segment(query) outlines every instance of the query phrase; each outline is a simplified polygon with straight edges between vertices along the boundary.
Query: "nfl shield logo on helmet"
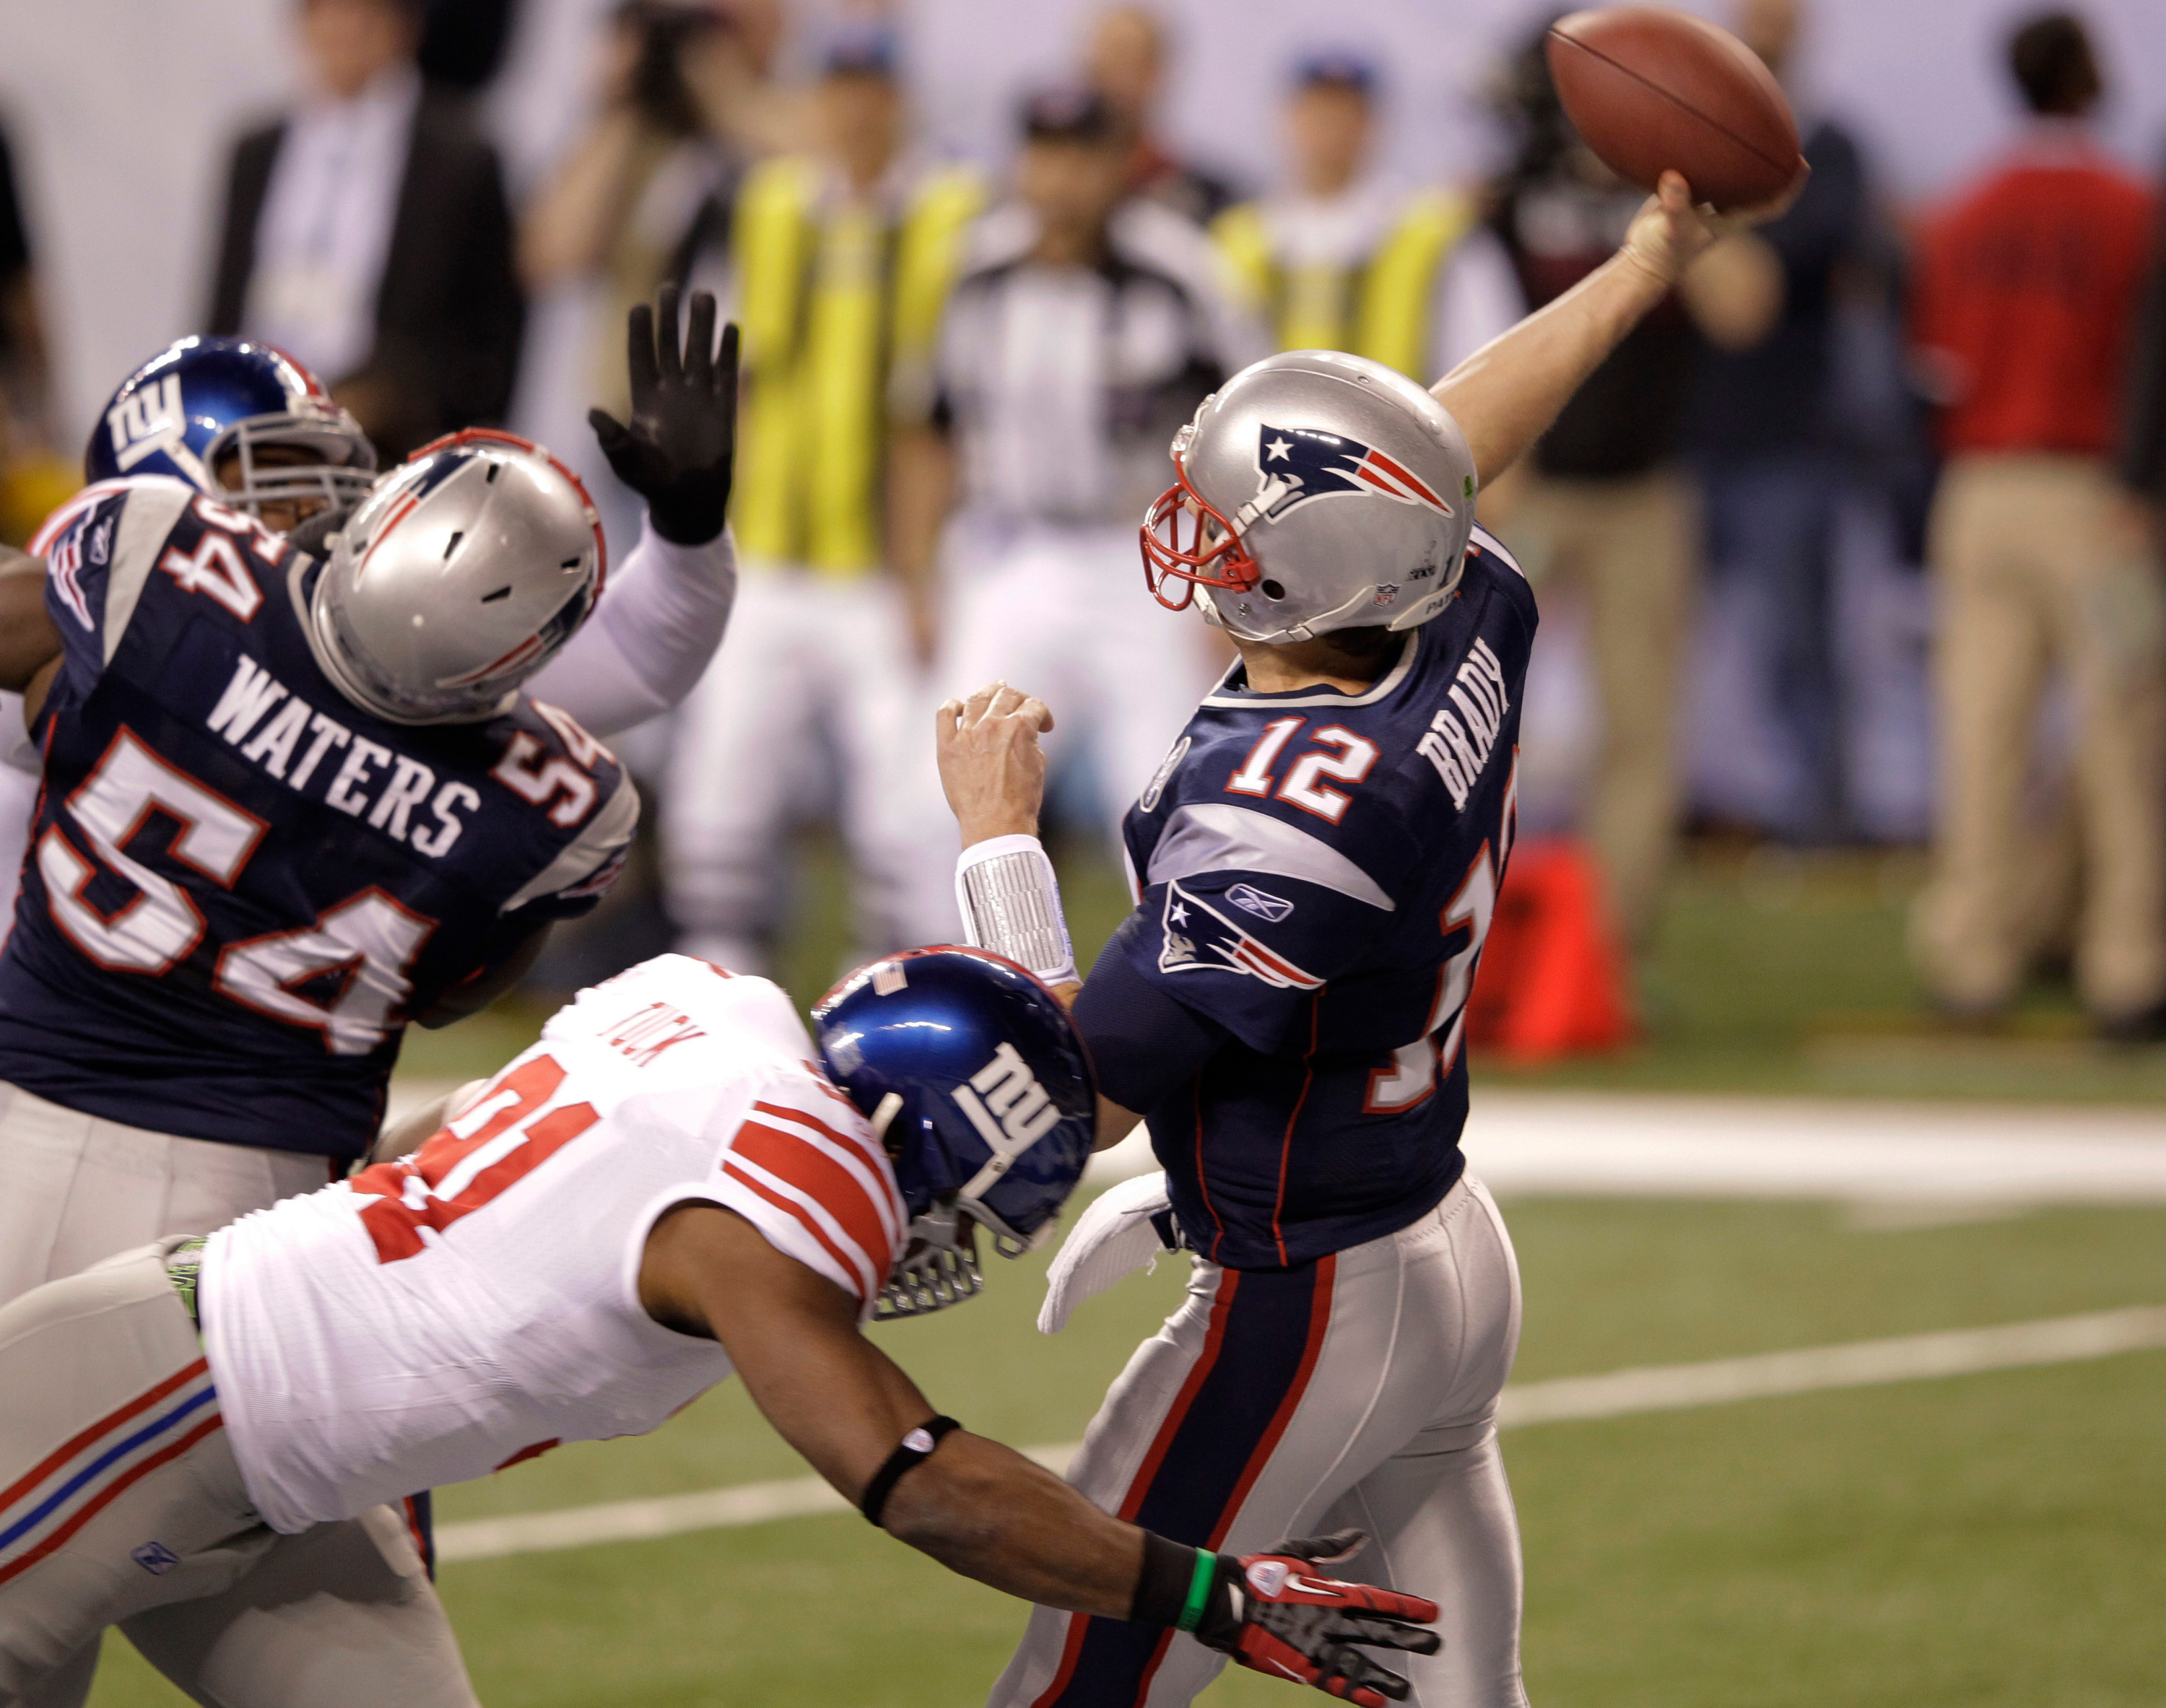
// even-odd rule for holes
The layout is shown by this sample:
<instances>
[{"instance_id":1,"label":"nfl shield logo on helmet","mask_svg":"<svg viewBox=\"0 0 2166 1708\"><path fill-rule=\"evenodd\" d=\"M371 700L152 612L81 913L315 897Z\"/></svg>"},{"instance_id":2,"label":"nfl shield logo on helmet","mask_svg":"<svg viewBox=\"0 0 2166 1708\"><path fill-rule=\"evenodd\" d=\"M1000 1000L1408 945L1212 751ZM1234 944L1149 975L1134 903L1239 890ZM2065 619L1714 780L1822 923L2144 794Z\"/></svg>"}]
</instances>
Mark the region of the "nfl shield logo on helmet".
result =
<instances>
[{"instance_id":1,"label":"nfl shield logo on helmet","mask_svg":"<svg viewBox=\"0 0 2166 1708\"><path fill-rule=\"evenodd\" d=\"M1260 427L1256 464L1260 483L1256 495L1243 506L1236 519L1244 529L1260 521L1274 522L1309 499L1336 495L1381 496L1404 503L1423 506L1448 518L1454 514L1450 506L1414 473L1374 446L1335 434L1308 428L1281 428L1265 424Z\"/></svg>"}]
</instances>

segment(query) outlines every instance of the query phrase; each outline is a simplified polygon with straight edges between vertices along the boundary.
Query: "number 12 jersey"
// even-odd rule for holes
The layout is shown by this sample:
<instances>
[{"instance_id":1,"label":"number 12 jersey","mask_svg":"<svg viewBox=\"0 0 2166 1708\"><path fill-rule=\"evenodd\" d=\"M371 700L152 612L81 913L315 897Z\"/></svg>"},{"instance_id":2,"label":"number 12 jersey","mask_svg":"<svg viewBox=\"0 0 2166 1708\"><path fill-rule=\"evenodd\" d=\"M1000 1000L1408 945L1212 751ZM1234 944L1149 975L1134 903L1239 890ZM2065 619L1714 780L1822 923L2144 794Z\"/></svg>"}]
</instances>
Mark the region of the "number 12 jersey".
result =
<instances>
[{"instance_id":1,"label":"number 12 jersey","mask_svg":"<svg viewBox=\"0 0 2166 1708\"><path fill-rule=\"evenodd\" d=\"M1145 1114L1183 1231L1202 1255L1234 1268L1289 1267L1397 1231L1438 1203L1464 1168L1458 1142L1466 1112L1466 1006L1514 833L1519 704L1537 619L1532 592L1502 546L1477 528L1456 596L1435 619L1409 634L1388 672L1360 694L1325 687L1266 693L1247 689L1239 667L1201 705L1123 825L1139 906L1107 946L1133 973L1215 1025L1223 1039L1196 1074Z\"/></svg>"}]
</instances>

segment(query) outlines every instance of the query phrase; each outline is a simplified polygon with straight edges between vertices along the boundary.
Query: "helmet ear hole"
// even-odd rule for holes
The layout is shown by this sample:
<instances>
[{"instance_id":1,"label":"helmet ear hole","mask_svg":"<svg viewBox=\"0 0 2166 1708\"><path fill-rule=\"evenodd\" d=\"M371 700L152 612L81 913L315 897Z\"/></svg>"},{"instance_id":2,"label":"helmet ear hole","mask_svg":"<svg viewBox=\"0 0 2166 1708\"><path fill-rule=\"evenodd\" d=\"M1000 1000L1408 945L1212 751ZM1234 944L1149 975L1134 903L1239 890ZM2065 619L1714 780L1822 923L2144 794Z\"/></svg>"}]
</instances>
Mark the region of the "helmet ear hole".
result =
<instances>
[{"instance_id":1,"label":"helmet ear hole","mask_svg":"<svg viewBox=\"0 0 2166 1708\"><path fill-rule=\"evenodd\" d=\"M1285 597L1285 589L1280 583L1274 579L1265 579L1260 584L1259 589L1265 598L1274 600L1280 600Z\"/></svg>"}]
</instances>

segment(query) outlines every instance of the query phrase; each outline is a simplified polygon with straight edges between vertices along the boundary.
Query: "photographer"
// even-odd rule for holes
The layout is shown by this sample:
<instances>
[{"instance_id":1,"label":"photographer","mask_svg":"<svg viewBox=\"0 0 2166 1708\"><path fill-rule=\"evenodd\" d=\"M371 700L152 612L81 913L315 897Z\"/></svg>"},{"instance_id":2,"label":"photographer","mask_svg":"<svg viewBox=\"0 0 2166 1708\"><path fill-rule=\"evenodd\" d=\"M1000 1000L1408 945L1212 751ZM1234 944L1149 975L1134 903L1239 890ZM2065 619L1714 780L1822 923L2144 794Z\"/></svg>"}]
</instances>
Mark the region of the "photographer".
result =
<instances>
[{"instance_id":1,"label":"photographer","mask_svg":"<svg viewBox=\"0 0 2166 1708\"><path fill-rule=\"evenodd\" d=\"M737 184L749 160L782 148L800 128L795 106L768 82L782 22L775 0L742 0L728 7L665 0L623 0L609 19L601 50L594 118L543 185L523 217L519 241L520 277L535 296L584 277L597 277L603 289L592 324L599 329L579 388L581 398L621 413L624 382L615 332L631 305L649 299L663 280L682 283L703 245L726 229Z\"/></svg>"}]
</instances>

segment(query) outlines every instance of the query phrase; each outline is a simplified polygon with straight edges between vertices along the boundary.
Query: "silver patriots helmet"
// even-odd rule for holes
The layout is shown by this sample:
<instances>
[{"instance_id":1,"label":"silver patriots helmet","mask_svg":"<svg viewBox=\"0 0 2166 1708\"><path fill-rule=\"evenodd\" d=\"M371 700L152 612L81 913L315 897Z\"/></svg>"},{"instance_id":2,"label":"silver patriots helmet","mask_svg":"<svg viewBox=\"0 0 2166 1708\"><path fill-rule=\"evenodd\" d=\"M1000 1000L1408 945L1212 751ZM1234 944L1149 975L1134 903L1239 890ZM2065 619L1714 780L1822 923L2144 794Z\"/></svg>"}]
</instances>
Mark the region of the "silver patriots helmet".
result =
<instances>
[{"instance_id":1,"label":"silver patriots helmet","mask_svg":"<svg viewBox=\"0 0 2166 1708\"><path fill-rule=\"evenodd\" d=\"M381 482L330 542L329 556L309 601L311 649L333 682L357 704L391 721L414 724L475 720L494 714L503 700L557 653L591 611L605 580L605 554L598 513L578 477L544 449L509 433L472 428L427 445Z\"/></svg>"},{"instance_id":2,"label":"silver patriots helmet","mask_svg":"<svg viewBox=\"0 0 2166 1708\"><path fill-rule=\"evenodd\" d=\"M1141 535L1148 585L1162 604L1181 610L1204 588L1206 618L1241 638L1260 642L1295 642L1352 626L1412 630L1441 612L1458 583L1473 522L1476 468L1461 430L1431 395L1395 370L1357 356L1314 350L1286 352L1250 365L1206 400L1172 442L1176 481L1150 508Z\"/></svg>"}]
</instances>

